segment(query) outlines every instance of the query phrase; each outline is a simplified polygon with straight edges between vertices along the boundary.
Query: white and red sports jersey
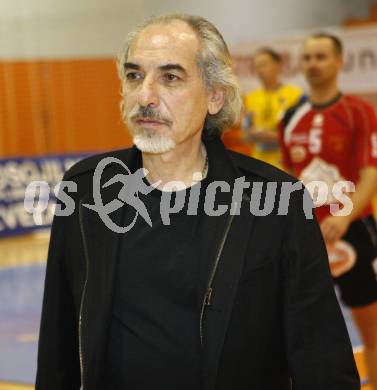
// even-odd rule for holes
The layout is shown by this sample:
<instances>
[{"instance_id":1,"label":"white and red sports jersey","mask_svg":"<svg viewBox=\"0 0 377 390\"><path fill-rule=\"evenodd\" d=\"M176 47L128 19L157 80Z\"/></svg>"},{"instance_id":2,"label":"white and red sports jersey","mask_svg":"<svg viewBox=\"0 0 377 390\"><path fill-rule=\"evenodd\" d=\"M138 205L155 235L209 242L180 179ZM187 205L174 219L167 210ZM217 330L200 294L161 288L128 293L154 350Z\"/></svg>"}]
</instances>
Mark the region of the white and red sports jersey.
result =
<instances>
[{"instance_id":1,"label":"white and red sports jersey","mask_svg":"<svg viewBox=\"0 0 377 390\"><path fill-rule=\"evenodd\" d=\"M377 166L377 119L373 108L370 104L359 98L347 95L340 95L327 105L315 106L307 100L288 110L280 125L280 137L282 149L283 166L306 184L313 181L323 181L327 183L331 193L332 185L339 181L350 181L356 185L359 180L359 173L362 168L368 166ZM330 214L329 205L316 208L316 215L320 221ZM369 214L373 211L370 205L359 217ZM334 199L329 196L327 204L334 203Z\"/></svg>"}]
</instances>

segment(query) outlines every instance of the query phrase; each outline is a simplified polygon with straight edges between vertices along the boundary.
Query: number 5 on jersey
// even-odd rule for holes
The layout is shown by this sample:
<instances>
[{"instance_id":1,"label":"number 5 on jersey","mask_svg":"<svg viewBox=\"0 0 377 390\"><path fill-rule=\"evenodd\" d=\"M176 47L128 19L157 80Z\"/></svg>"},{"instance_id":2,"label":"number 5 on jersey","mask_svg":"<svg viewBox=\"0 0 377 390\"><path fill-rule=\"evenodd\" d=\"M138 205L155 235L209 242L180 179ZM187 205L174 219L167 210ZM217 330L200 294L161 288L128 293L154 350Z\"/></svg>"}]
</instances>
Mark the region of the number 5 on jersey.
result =
<instances>
[{"instance_id":1,"label":"number 5 on jersey","mask_svg":"<svg viewBox=\"0 0 377 390\"><path fill-rule=\"evenodd\" d=\"M310 130L309 137L309 152L312 154L318 154L321 152L322 148L322 135L323 129L321 128L313 128Z\"/></svg>"}]
</instances>

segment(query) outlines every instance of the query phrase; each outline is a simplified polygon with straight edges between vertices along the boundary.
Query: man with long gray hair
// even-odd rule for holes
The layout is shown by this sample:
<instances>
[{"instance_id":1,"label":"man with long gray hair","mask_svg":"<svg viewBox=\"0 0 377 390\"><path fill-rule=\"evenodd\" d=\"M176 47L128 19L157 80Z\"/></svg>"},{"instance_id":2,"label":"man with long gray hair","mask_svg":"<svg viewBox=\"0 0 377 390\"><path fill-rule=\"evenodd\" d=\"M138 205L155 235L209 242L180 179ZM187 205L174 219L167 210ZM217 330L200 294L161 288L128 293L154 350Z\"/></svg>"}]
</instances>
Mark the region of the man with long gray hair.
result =
<instances>
[{"instance_id":1,"label":"man with long gray hair","mask_svg":"<svg viewBox=\"0 0 377 390\"><path fill-rule=\"evenodd\" d=\"M238 121L241 107L241 99L229 52L221 35L213 25L203 18L187 15L168 15L151 19L130 34L119 60L119 72L122 84L122 116L133 138L134 147L84 159L68 171L64 179L75 182L78 190L74 193L75 211L68 217L55 217L50 244L40 336L36 390L158 390L290 389L357 390L359 382L345 325L334 294L325 249L317 223L305 213L303 205L309 196L293 178L267 164L226 150L220 136L225 129ZM290 188L291 203L277 202L263 190L267 185L283 196ZM272 205L271 210L256 208L256 187L261 188L259 205ZM103 183L101 206L93 184ZM141 200L146 207L141 215L130 199L136 204Z\"/></svg>"}]
</instances>

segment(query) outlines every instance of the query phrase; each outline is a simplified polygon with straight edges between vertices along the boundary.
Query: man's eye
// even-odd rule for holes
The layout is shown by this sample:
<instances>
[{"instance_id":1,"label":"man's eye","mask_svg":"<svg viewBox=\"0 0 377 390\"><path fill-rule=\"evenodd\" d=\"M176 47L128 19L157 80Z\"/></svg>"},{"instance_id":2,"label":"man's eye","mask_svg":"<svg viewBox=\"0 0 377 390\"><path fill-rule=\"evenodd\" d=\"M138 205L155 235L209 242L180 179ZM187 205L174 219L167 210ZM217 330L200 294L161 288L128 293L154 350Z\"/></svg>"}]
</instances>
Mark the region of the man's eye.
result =
<instances>
[{"instance_id":1,"label":"man's eye","mask_svg":"<svg viewBox=\"0 0 377 390\"><path fill-rule=\"evenodd\" d=\"M130 81L136 80L141 78L141 75L139 73L135 72L130 72L126 74L126 79Z\"/></svg>"},{"instance_id":2,"label":"man's eye","mask_svg":"<svg viewBox=\"0 0 377 390\"><path fill-rule=\"evenodd\" d=\"M169 73L168 73L164 75L165 80L170 82L179 80L179 77L173 74Z\"/></svg>"}]
</instances>

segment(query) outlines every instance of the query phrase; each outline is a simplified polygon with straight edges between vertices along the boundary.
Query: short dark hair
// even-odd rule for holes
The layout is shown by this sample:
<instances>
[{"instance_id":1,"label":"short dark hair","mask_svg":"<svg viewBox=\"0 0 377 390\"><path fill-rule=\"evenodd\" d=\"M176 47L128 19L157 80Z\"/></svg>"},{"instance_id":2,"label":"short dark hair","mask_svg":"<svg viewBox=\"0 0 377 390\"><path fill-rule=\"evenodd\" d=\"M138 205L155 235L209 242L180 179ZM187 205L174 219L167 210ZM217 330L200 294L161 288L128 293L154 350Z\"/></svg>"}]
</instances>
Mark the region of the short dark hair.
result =
<instances>
[{"instance_id":1,"label":"short dark hair","mask_svg":"<svg viewBox=\"0 0 377 390\"><path fill-rule=\"evenodd\" d=\"M334 48L336 53L341 56L343 53L343 45L341 39L336 36L332 34L324 32L321 32L311 35L309 39L319 39L326 38L332 41Z\"/></svg>"},{"instance_id":2,"label":"short dark hair","mask_svg":"<svg viewBox=\"0 0 377 390\"><path fill-rule=\"evenodd\" d=\"M269 55L272 60L277 63L280 64L282 63L282 57L278 52L273 49L269 47L262 47L257 50L255 56L256 58L256 56L264 54Z\"/></svg>"}]
</instances>

